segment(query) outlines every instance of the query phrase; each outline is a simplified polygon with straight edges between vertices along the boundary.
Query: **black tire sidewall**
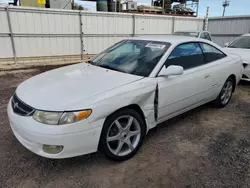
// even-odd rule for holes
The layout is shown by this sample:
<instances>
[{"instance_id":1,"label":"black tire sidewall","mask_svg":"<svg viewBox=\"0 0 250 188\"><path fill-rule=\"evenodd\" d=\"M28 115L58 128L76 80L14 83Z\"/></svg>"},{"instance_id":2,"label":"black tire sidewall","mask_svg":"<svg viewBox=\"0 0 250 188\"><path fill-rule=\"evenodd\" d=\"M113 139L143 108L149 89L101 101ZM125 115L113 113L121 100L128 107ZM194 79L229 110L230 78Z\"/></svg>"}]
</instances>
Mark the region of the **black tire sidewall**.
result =
<instances>
[{"instance_id":1,"label":"black tire sidewall","mask_svg":"<svg viewBox=\"0 0 250 188\"><path fill-rule=\"evenodd\" d=\"M145 137L146 133L146 126L145 121L138 112L132 109L123 109L116 112L107 118L103 126L99 144L99 149L106 157L115 161L123 161L128 159L135 155L140 148ZM118 118L125 115L129 115L133 117L139 122L141 129L141 135L140 140L137 146L134 150L134 151L129 154L125 156L119 156L115 155L110 151L108 147L106 138L109 128L114 121Z\"/></svg>"}]
</instances>

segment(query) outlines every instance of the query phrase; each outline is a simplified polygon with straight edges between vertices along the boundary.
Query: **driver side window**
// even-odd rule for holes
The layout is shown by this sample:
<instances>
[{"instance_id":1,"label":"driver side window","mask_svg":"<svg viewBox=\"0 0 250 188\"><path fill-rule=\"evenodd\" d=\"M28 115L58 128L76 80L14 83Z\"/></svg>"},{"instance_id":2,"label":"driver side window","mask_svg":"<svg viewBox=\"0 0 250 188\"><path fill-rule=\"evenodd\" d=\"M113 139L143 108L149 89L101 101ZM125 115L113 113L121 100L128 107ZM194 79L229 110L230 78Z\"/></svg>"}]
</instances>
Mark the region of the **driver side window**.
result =
<instances>
[{"instance_id":1,"label":"driver side window","mask_svg":"<svg viewBox=\"0 0 250 188\"><path fill-rule=\"evenodd\" d=\"M171 65L175 65L182 66L184 69L185 70L199 66L204 64L204 57L202 53L202 51L199 44L197 43L186 43L178 46L173 50L166 62L167 67Z\"/></svg>"}]
</instances>

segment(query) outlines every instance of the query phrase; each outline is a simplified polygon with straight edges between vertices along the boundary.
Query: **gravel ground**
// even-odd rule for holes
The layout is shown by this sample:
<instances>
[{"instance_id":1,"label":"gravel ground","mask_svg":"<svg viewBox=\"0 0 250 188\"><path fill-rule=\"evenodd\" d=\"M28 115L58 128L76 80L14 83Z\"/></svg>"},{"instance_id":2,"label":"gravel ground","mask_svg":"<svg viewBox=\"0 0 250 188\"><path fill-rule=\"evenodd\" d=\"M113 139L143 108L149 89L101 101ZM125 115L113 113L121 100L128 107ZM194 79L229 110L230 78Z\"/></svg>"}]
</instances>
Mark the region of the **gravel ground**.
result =
<instances>
[{"instance_id":1,"label":"gravel ground","mask_svg":"<svg viewBox=\"0 0 250 188\"><path fill-rule=\"evenodd\" d=\"M243 187L249 187L250 181L250 84L246 83L240 84L235 93L230 104L226 108L220 109L216 109L210 104L205 105L185 114L161 124L156 128L150 131L141 149L137 155L131 159L122 163L118 163L107 160L99 153L69 159L55 160L45 159L34 154L25 149L14 137L9 126L6 111L6 105L10 97L19 83L28 78L41 72L58 67L58 65L45 66L32 66L29 70L27 67L14 70L0 69L0 81L1 85L0 92L0 187L8 188L17 187L29 187L33 188L40 187L54 188L59 187L81 187L88 188L103 187L135 188L139 187L194 188L206 187L210 188Z\"/></svg>"}]
</instances>

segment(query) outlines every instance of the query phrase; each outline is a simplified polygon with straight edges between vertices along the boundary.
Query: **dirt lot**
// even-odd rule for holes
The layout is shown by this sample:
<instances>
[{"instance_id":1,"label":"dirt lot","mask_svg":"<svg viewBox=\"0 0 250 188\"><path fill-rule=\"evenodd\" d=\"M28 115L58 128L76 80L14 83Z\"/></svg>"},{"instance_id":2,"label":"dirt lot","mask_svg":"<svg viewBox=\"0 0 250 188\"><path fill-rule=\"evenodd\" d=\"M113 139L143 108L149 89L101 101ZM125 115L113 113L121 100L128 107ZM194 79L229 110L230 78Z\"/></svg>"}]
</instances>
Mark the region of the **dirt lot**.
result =
<instances>
[{"instance_id":1,"label":"dirt lot","mask_svg":"<svg viewBox=\"0 0 250 188\"><path fill-rule=\"evenodd\" d=\"M117 163L106 160L102 155L98 153L70 159L56 160L45 159L34 154L25 149L14 137L9 126L6 111L6 105L10 97L19 83L30 77L46 70L58 67L58 65L50 65L52 66L40 67L33 66L29 69L20 67L15 71L12 66L12 71L7 68L0 69L0 81L1 85L0 90L0 187L32 187L30 188L43 187L53 188L60 187L82 187L86 188L103 187L122 188L151 187L177 188L182 187L187 188L210 187L208 188L235 187L249 187L250 183L250 84L244 83L240 84L236 91L230 104L225 109L216 109L210 104L201 107L164 123L160 125L149 133L142 148L134 158L122 163Z\"/></svg>"}]
</instances>

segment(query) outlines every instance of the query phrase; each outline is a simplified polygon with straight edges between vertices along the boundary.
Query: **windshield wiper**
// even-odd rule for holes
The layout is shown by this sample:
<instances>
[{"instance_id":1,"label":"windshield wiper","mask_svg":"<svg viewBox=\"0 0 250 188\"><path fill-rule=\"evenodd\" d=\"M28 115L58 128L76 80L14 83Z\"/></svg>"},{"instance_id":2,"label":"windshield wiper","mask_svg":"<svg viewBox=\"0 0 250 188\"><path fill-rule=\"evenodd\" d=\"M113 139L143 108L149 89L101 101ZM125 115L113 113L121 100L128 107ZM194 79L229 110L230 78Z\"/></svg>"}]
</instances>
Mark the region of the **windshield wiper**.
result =
<instances>
[{"instance_id":1,"label":"windshield wiper","mask_svg":"<svg viewBox=\"0 0 250 188\"><path fill-rule=\"evenodd\" d=\"M114 67L112 67L108 65L99 65L100 67L108 69L113 70L120 72L122 72L127 73L125 71L118 69Z\"/></svg>"},{"instance_id":2,"label":"windshield wiper","mask_svg":"<svg viewBox=\"0 0 250 188\"><path fill-rule=\"evenodd\" d=\"M235 46L228 46L228 48L238 48Z\"/></svg>"},{"instance_id":3,"label":"windshield wiper","mask_svg":"<svg viewBox=\"0 0 250 188\"><path fill-rule=\"evenodd\" d=\"M117 71L122 72L126 73L125 72L125 71L112 67L108 65L101 65L95 64L96 63L90 60L88 61L87 62L87 63L97 66L108 69Z\"/></svg>"}]
</instances>

